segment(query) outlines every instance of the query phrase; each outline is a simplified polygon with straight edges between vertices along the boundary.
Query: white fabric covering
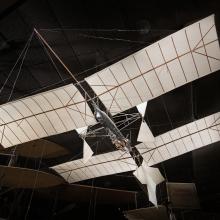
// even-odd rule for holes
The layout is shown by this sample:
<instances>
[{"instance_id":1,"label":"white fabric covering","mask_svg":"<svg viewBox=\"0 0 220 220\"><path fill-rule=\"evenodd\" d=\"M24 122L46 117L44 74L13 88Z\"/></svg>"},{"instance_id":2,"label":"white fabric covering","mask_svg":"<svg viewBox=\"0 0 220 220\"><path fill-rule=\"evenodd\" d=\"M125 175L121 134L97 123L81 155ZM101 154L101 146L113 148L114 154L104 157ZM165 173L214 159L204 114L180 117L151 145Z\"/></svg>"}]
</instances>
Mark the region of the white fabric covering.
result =
<instances>
[{"instance_id":1,"label":"white fabric covering","mask_svg":"<svg viewBox=\"0 0 220 220\"><path fill-rule=\"evenodd\" d=\"M85 79L99 97L105 106L113 115L138 105L161 95L183 85L216 71L220 69L220 52L214 18L214 15L211 15L164 38L145 48L94 74Z\"/></svg>"},{"instance_id":2,"label":"white fabric covering","mask_svg":"<svg viewBox=\"0 0 220 220\"><path fill-rule=\"evenodd\" d=\"M138 111L141 115L143 118L144 118L147 106L147 102L144 102L136 106L138 110Z\"/></svg>"},{"instance_id":3,"label":"white fabric covering","mask_svg":"<svg viewBox=\"0 0 220 220\"><path fill-rule=\"evenodd\" d=\"M149 199L153 204L157 206L156 188L157 185L165 180L161 174L158 168L155 168L147 166L146 162L143 162L141 166L137 168L135 172L133 172L134 176L143 184L147 184L148 193Z\"/></svg>"},{"instance_id":4,"label":"white fabric covering","mask_svg":"<svg viewBox=\"0 0 220 220\"><path fill-rule=\"evenodd\" d=\"M216 142L220 141L220 113L214 114L182 126L155 137L155 142L151 143L142 144L135 145L142 155L147 166L151 166L186 153L200 148ZM134 161L128 153L124 154L120 150L108 153L92 156L86 164L83 163L83 159L76 160L57 165L52 168L65 178L70 183L76 182L92 178L109 175L131 171L135 171L137 167Z\"/></svg>"},{"instance_id":5,"label":"white fabric covering","mask_svg":"<svg viewBox=\"0 0 220 220\"><path fill-rule=\"evenodd\" d=\"M83 163L86 164L92 156L94 152L92 150L86 141L84 139L83 146Z\"/></svg>"},{"instance_id":6,"label":"white fabric covering","mask_svg":"<svg viewBox=\"0 0 220 220\"><path fill-rule=\"evenodd\" d=\"M155 139L150 129L145 121L143 120L141 123L140 129L138 135L137 141L145 143L150 142L154 142L155 140Z\"/></svg>"},{"instance_id":7,"label":"white fabric covering","mask_svg":"<svg viewBox=\"0 0 220 220\"><path fill-rule=\"evenodd\" d=\"M69 131L74 129L84 127L96 123L96 121L89 107L84 98L73 84L70 84L62 87L25 98L5 104L0 106L0 123L1 145L6 148L15 145L38 139L53 135L54 135Z\"/></svg>"}]
</instances>

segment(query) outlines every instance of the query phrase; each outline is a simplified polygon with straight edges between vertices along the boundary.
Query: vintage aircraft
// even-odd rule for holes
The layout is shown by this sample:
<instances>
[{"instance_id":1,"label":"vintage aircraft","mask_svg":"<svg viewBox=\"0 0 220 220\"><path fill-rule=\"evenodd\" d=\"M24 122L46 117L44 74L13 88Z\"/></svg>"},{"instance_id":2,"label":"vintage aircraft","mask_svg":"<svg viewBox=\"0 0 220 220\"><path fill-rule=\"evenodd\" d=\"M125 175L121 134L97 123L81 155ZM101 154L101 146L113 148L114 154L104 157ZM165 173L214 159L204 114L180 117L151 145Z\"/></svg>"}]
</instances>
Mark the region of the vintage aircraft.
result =
<instances>
[{"instance_id":1,"label":"vintage aircraft","mask_svg":"<svg viewBox=\"0 0 220 220\"><path fill-rule=\"evenodd\" d=\"M220 114L217 113L175 129L164 134L154 137L144 118L147 105L147 101L151 100L183 85L212 73L220 69L220 52L213 14L174 33L98 72L93 74L82 81L78 81L69 69L37 30L33 30L41 42L55 57L73 78L74 83L4 104L0 106L0 119L1 145L5 148L73 130L75 129L84 141L83 158L58 164L52 168L68 182L73 183L84 180L117 173L131 171L143 186L144 191L146 184L149 200L157 206L156 186L165 180L159 170L150 166L220 140ZM101 138L104 137L110 139L116 149L112 152L93 156L93 152L86 139L90 137ZM135 146L131 143L129 130L125 136L122 130L139 119L142 120L137 140L140 144ZM137 106L138 113L128 114L124 111Z\"/></svg>"}]
</instances>

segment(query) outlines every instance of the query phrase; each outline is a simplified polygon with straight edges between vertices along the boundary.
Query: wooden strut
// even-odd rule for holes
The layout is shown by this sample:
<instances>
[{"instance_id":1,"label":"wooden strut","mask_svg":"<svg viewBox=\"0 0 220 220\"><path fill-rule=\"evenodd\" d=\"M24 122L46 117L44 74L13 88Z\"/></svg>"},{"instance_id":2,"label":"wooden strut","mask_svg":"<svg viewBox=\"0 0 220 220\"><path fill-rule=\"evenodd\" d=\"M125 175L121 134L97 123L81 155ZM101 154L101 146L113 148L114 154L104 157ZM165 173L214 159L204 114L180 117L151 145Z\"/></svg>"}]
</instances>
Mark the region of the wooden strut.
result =
<instances>
[{"instance_id":1,"label":"wooden strut","mask_svg":"<svg viewBox=\"0 0 220 220\"><path fill-rule=\"evenodd\" d=\"M34 31L38 37L47 47L52 53L56 58L69 74L73 79L80 87L83 90L90 100L92 100L90 96L87 92L79 82L70 70L57 54L47 42L43 37L37 30L38 29L34 28Z\"/></svg>"},{"instance_id":2,"label":"wooden strut","mask_svg":"<svg viewBox=\"0 0 220 220\"><path fill-rule=\"evenodd\" d=\"M38 37L47 47L52 53L60 63L70 75L73 79L80 87L85 93L85 96L88 96L89 99L92 100L90 96L85 90L83 87L76 78L70 70L60 58L57 54L51 47L39 32L34 27L34 31ZM136 148L137 147L132 147L130 153L131 155L135 161L138 167L142 164L143 160L143 158L140 153ZM119 87L119 84L118 85Z\"/></svg>"}]
</instances>

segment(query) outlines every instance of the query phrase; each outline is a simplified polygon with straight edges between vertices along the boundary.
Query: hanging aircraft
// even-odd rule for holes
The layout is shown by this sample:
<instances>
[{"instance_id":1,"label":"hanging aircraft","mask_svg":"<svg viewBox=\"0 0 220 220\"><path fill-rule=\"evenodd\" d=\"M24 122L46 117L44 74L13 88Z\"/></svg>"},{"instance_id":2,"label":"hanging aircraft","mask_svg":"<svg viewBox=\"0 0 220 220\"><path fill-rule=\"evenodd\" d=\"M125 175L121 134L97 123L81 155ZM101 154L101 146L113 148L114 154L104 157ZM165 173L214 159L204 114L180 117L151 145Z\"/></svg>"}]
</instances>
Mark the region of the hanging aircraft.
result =
<instances>
[{"instance_id":1,"label":"hanging aircraft","mask_svg":"<svg viewBox=\"0 0 220 220\"><path fill-rule=\"evenodd\" d=\"M132 171L147 193L150 201L157 206L156 186L165 180L158 169L151 167L153 165L220 140L220 114L217 113L185 125L158 136L154 137L144 118L148 101L188 83L215 72L220 69L220 54L218 38L215 26L214 14L176 32L144 48L108 67L86 78L82 81L78 81L69 69L37 30L33 30L41 42L55 57L73 78L74 84L67 85L31 96L13 101L0 106L0 136L1 144L5 149L24 143L73 130L76 130L83 141L83 158L67 162L50 167L69 183L74 183L84 180L123 172ZM103 154L95 155L86 140L88 137L102 138L103 136L110 139L115 147L115 151ZM136 146L132 144L129 130L125 136L122 131L137 120L142 120L137 140L139 142ZM137 107L138 113L127 114L126 110ZM83 87L85 83L91 88L92 92Z\"/></svg>"}]
</instances>

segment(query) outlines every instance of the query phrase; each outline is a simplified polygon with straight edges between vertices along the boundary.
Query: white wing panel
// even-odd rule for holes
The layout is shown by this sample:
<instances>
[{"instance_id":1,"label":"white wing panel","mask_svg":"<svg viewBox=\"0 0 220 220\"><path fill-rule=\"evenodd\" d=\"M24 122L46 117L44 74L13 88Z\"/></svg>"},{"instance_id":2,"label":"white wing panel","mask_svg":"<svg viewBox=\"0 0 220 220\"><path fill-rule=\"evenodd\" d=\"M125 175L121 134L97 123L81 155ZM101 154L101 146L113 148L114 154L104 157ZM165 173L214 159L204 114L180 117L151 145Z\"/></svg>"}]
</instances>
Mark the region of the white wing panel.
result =
<instances>
[{"instance_id":1,"label":"white wing panel","mask_svg":"<svg viewBox=\"0 0 220 220\"><path fill-rule=\"evenodd\" d=\"M172 141L170 144L169 142L166 146L168 150L170 155L172 156L170 157L175 157L179 155L179 153L174 143Z\"/></svg>"},{"instance_id":2,"label":"white wing panel","mask_svg":"<svg viewBox=\"0 0 220 220\"><path fill-rule=\"evenodd\" d=\"M175 88L175 86L171 75L167 68L167 65L161 65L161 66L155 69L157 75L161 84L162 84L162 86L165 92L167 92Z\"/></svg>"},{"instance_id":3,"label":"white wing panel","mask_svg":"<svg viewBox=\"0 0 220 220\"><path fill-rule=\"evenodd\" d=\"M220 59L215 59L216 57L220 57L219 45L218 42L213 42L212 44L208 44L206 47L207 55L208 53L208 58L211 68L212 71L216 71L218 70L219 60Z\"/></svg>"},{"instance_id":4,"label":"white wing panel","mask_svg":"<svg viewBox=\"0 0 220 220\"><path fill-rule=\"evenodd\" d=\"M127 73L129 78L133 78L139 75L140 75L140 69L138 67L134 58L134 56L130 56L128 57L123 60L122 59L122 64L124 68Z\"/></svg>"},{"instance_id":5,"label":"white wing panel","mask_svg":"<svg viewBox=\"0 0 220 220\"><path fill-rule=\"evenodd\" d=\"M181 63L180 60L176 59L172 61L167 64L171 75L172 75L173 80L175 84L175 86L179 87L180 86L185 84L186 83L187 83L186 77Z\"/></svg>"},{"instance_id":6,"label":"white wing panel","mask_svg":"<svg viewBox=\"0 0 220 220\"><path fill-rule=\"evenodd\" d=\"M193 141L191 136L190 135L183 138L183 140L185 145L187 149L187 151L191 151L195 149L195 145Z\"/></svg>"},{"instance_id":7,"label":"white wing panel","mask_svg":"<svg viewBox=\"0 0 220 220\"><path fill-rule=\"evenodd\" d=\"M163 158L158 150L157 149L154 151L152 156L155 163L159 163L164 160L163 159Z\"/></svg>"},{"instance_id":8,"label":"white wing panel","mask_svg":"<svg viewBox=\"0 0 220 220\"><path fill-rule=\"evenodd\" d=\"M152 65L148 57L148 54L147 54L145 49L143 49L139 51L132 55L130 56L133 56L136 62L137 66L140 70L141 73L143 74L151 70L152 69Z\"/></svg>"},{"instance_id":9,"label":"white wing panel","mask_svg":"<svg viewBox=\"0 0 220 220\"><path fill-rule=\"evenodd\" d=\"M172 36L167 36L169 37L165 37L162 41L161 40L158 44L165 60L167 62L171 60L176 58L176 51L174 47L173 46L173 41L171 37Z\"/></svg>"},{"instance_id":10,"label":"white wing panel","mask_svg":"<svg viewBox=\"0 0 220 220\"><path fill-rule=\"evenodd\" d=\"M146 100L147 98L147 100L151 99L152 95L152 94L148 85L144 77L140 77L133 79L132 82L135 88L138 88L138 90L137 90L142 100Z\"/></svg>"},{"instance_id":11,"label":"white wing panel","mask_svg":"<svg viewBox=\"0 0 220 220\"><path fill-rule=\"evenodd\" d=\"M177 151L178 149L178 151L180 155L186 153L187 151L186 147L182 139L177 138L176 142L175 140L174 143L175 144Z\"/></svg>"},{"instance_id":12,"label":"white wing panel","mask_svg":"<svg viewBox=\"0 0 220 220\"><path fill-rule=\"evenodd\" d=\"M147 101L163 94L180 86L216 71L220 69L220 52L216 30L215 26L214 15L211 15L151 45L100 71L85 79L90 86L94 90L108 110L114 115L118 112L123 111L143 102ZM108 94L108 102L106 99L106 94Z\"/></svg>"},{"instance_id":13,"label":"white wing panel","mask_svg":"<svg viewBox=\"0 0 220 220\"><path fill-rule=\"evenodd\" d=\"M23 104L30 110L30 111L32 115L34 114L38 114L42 112L43 111L41 107L38 105L34 99L33 100L31 96L30 98L27 98L23 100L18 100L24 103ZM19 112L21 112L24 110L22 109L18 109Z\"/></svg>"},{"instance_id":14,"label":"white wing panel","mask_svg":"<svg viewBox=\"0 0 220 220\"><path fill-rule=\"evenodd\" d=\"M179 59L183 68L184 74L186 76L187 82L190 82L197 79L199 77L193 60L192 54L186 54L182 56Z\"/></svg>"},{"instance_id":15,"label":"white wing panel","mask_svg":"<svg viewBox=\"0 0 220 220\"><path fill-rule=\"evenodd\" d=\"M145 49L149 59L151 63L152 67L154 67L154 68L159 66L165 63L164 62L163 56L160 49L159 45L158 44L160 43L155 43L149 46Z\"/></svg>"},{"instance_id":16,"label":"white wing panel","mask_svg":"<svg viewBox=\"0 0 220 220\"><path fill-rule=\"evenodd\" d=\"M210 144L215 142L220 141L220 114L218 113L198 120L165 133L156 137L155 139L155 143L141 143L136 146L141 153L146 163L150 166L154 165L161 162L175 157ZM70 183L76 182L92 178L130 171L136 170L136 165L134 161L128 153L124 153L120 151L115 151L109 153L93 156L88 163L84 164L82 159L77 160L69 162L52 167L56 171L61 175L66 177L66 180ZM70 174L68 175L64 175L64 173ZM18 141L15 138L14 141ZM5 139L5 144L7 141Z\"/></svg>"},{"instance_id":17,"label":"white wing panel","mask_svg":"<svg viewBox=\"0 0 220 220\"><path fill-rule=\"evenodd\" d=\"M4 147L10 147L14 145L23 143L48 136L61 133L92 124L96 122L90 109L84 98L73 84L69 84L69 85L45 92L32 96L5 104L0 106L0 118L1 122L0 127L0 131L2 131L1 145Z\"/></svg>"},{"instance_id":18,"label":"white wing panel","mask_svg":"<svg viewBox=\"0 0 220 220\"><path fill-rule=\"evenodd\" d=\"M18 120L22 118L22 114L16 110L16 108L12 105L7 105L9 106L5 106L1 109L1 113L0 114L1 114L3 119L6 121L10 121L12 117L13 115L13 120ZM6 115L2 115L3 112L3 114L6 113ZM10 119L6 118L9 117Z\"/></svg>"},{"instance_id":19,"label":"white wing panel","mask_svg":"<svg viewBox=\"0 0 220 220\"><path fill-rule=\"evenodd\" d=\"M157 75L155 70L152 70L147 73L143 75L148 85L152 95L152 97L156 97L160 95L161 93L162 95L164 91L164 87L163 89L162 84Z\"/></svg>"},{"instance_id":20,"label":"white wing panel","mask_svg":"<svg viewBox=\"0 0 220 220\"><path fill-rule=\"evenodd\" d=\"M9 141L12 145L16 145L21 143L21 141L16 134L13 134L15 133L11 130L10 126L5 126L3 129L3 136L7 137L7 141L8 139Z\"/></svg>"},{"instance_id":21,"label":"white wing panel","mask_svg":"<svg viewBox=\"0 0 220 220\"><path fill-rule=\"evenodd\" d=\"M15 135L17 138L21 143L26 142L27 142L29 138L25 131L23 130L22 130L20 126L19 127L17 123L10 123L8 126L8 127L13 134L15 134Z\"/></svg>"},{"instance_id":22,"label":"white wing panel","mask_svg":"<svg viewBox=\"0 0 220 220\"><path fill-rule=\"evenodd\" d=\"M201 141L201 136L197 133L193 134L191 136L193 142L195 146L195 148L199 148L203 146L202 139Z\"/></svg>"},{"instance_id":23,"label":"white wing panel","mask_svg":"<svg viewBox=\"0 0 220 220\"><path fill-rule=\"evenodd\" d=\"M169 159L171 155L170 154L166 146L167 145L162 145L158 150L162 156L164 160L165 160Z\"/></svg>"}]
</instances>

